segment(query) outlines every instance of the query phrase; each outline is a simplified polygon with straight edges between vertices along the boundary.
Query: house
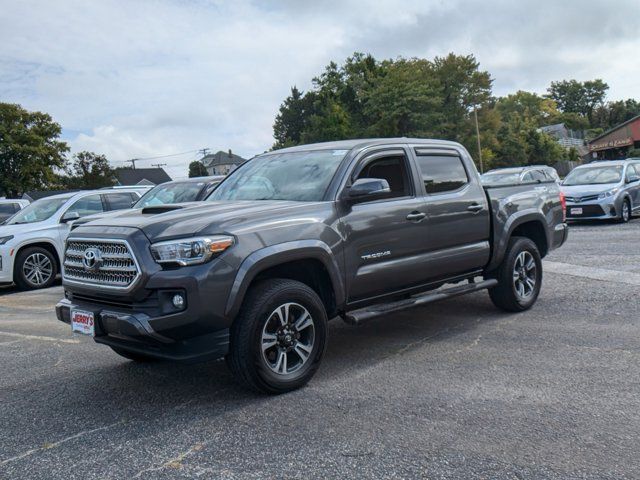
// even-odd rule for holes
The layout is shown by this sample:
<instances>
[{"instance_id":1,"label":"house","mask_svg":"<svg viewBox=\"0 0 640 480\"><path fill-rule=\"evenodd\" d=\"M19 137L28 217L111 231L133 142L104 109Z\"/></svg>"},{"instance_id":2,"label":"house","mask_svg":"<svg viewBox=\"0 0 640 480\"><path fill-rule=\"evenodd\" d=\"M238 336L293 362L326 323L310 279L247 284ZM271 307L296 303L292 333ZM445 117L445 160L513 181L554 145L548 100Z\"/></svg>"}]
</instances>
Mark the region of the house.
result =
<instances>
[{"instance_id":1,"label":"house","mask_svg":"<svg viewBox=\"0 0 640 480\"><path fill-rule=\"evenodd\" d=\"M564 123L555 124L541 127L539 130L555 139L558 143L566 149L574 148L577 152L579 157L586 158L589 152L584 140L584 131L568 129Z\"/></svg>"},{"instance_id":2,"label":"house","mask_svg":"<svg viewBox=\"0 0 640 480\"><path fill-rule=\"evenodd\" d=\"M117 181L116 185L123 186L146 186L144 185L152 186L172 180L163 168L118 168L115 173Z\"/></svg>"},{"instance_id":3,"label":"house","mask_svg":"<svg viewBox=\"0 0 640 480\"><path fill-rule=\"evenodd\" d=\"M200 160L204 165L209 175L227 175L247 160L233 153L230 148L227 152L219 151L214 154L210 154L205 156Z\"/></svg>"},{"instance_id":4,"label":"house","mask_svg":"<svg viewBox=\"0 0 640 480\"><path fill-rule=\"evenodd\" d=\"M588 146L592 159L604 160L607 159L618 159L627 158L630 154L632 150L640 149L640 115L639 115L615 127L590 141Z\"/></svg>"}]
</instances>

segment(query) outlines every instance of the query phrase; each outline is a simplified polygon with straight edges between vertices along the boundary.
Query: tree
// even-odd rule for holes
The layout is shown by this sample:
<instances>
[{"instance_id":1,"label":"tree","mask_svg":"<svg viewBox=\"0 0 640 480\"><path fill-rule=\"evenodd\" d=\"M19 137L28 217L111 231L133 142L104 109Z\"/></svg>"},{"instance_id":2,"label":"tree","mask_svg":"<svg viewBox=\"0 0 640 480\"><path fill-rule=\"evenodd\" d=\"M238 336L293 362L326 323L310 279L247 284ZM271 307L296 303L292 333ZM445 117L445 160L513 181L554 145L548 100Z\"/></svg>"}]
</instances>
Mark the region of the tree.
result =
<instances>
[{"instance_id":1,"label":"tree","mask_svg":"<svg viewBox=\"0 0 640 480\"><path fill-rule=\"evenodd\" d=\"M301 141L302 135L308 121L308 108L309 100L305 98L304 93L299 90L295 86L291 88L291 93L281 105L273 127L274 131L274 137L276 141L273 148L277 149L292 145L298 145Z\"/></svg>"},{"instance_id":2,"label":"tree","mask_svg":"<svg viewBox=\"0 0 640 480\"><path fill-rule=\"evenodd\" d=\"M547 96L555 101L558 107L562 112L575 113L579 114L588 119L590 125L593 125L593 114L595 109L599 106L603 105L609 86L599 78L591 81L579 82L575 80L552 82L549 88Z\"/></svg>"},{"instance_id":3,"label":"tree","mask_svg":"<svg viewBox=\"0 0 640 480\"><path fill-rule=\"evenodd\" d=\"M189 170L188 174L189 178L207 176L208 172L204 164L200 161L194 161L189 164Z\"/></svg>"},{"instance_id":4,"label":"tree","mask_svg":"<svg viewBox=\"0 0 640 480\"><path fill-rule=\"evenodd\" d=\"M69 176L61 179L67 188L76 189L97 189L115 185L115 171L110 165L106 156L87 151L83 151L78 153L74 154L72 162L67 171Z\"/></svg>"},{"instance_id":5,"label":"tree","mask_svg":"<svg viewBox=\"0 0 640 480\"><path fill-rule=\"evenodd\" d=\"M56 170L64 169L66 162L65 154L69 149L66 143L59 140L61 128L48 114L40 112L30 112L16 104L0 103L0 194L12 197L17 197L26 191L34 189L45 189L55 180Z\"/></svg>"}]
</instances>

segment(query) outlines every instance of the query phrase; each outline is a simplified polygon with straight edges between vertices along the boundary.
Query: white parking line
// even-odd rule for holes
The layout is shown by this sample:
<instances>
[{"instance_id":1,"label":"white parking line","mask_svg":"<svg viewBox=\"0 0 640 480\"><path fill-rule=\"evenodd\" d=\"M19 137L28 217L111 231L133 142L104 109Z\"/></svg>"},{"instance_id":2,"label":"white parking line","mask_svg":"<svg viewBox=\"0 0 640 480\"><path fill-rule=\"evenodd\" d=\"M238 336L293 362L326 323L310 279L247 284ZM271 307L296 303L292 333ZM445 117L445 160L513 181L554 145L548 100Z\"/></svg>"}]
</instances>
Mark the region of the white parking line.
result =
<instances>
[{"instance_id":1,"label":"white parking line","mask_svg":"<svg viewBox=\"0 0 640 480\"><path fill-rule=\"evenodd\" d=\"M625 272L600 268L583 266L560 262L544 261L543 263L544 271L554 273L604 281L631 285L640 286L640 274L631 272Z\"/></svg>"},{"instance_id":2,"label":"white parking line","mask_svg":"<svg viewBox=\"0 0 640 480\"><path fill-rule=\"evenodd\" d=\"M73 344L78 344L81 342L76 339L61 339L53 337L42 336L34 335L29 335L11 332L0 331L0 336L4 335L5 336L13 337L30 340L38 340L54 342L59 342Z\"/></svg>"}]
</instances>

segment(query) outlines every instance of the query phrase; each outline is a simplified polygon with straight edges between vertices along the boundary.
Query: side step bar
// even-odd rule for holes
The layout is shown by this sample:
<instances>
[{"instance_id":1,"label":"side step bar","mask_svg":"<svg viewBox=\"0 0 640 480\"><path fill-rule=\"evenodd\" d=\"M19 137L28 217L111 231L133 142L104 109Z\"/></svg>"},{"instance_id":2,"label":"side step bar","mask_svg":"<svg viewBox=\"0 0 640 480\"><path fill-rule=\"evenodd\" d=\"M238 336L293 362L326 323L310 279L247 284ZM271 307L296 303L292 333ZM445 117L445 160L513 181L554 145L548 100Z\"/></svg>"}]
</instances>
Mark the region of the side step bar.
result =
<instances>
[{"instance_id":1,"label":"side step bar","mask_svg":"<svg viewBox=\"0 0 640 480\"><path fill-rule=\"evenodd\" d=\"M467 284L433 292L430 292L406 299L388 303L378 304L349 312L342 319L347 323L353 325L359 325L369 320L386 314L398 312L437 301L451 298L481 290L492 288L498 284L497 279L489 279L479 282L471 282Z\"/></svg>"}]
</instances>

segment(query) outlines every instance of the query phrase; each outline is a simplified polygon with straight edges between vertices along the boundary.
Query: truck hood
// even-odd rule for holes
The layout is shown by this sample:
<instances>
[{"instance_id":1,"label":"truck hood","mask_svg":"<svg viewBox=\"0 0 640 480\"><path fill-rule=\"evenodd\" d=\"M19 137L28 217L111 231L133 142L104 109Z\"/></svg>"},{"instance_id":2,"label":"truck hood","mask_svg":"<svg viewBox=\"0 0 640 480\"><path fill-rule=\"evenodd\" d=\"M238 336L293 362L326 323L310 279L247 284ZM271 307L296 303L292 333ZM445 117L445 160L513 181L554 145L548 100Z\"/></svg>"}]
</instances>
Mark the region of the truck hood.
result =
<instances>
[{"instance_id":1,"label":"truck hood","mask_svg":"<svg viewBox=\"0 0 640 480\"><path fill-rule=\"evenodd\" d=\"M143 231L150 241L154 242L168 239L207 234L233 233L241 229L245 231L253 229L267 228L270 221L281 222L281 217L292 218L297 214L314 211L321 202L265 201L222 201L218 202L201 202L171 205L176 209L160 213L154 212L154 208L127 210L119 214L101 218L80 226L75 232L81 233L82 228L101 226L138 228Z\"/></svg>"},{"instance_id":2,"label":"truck hood","mask_svg":"<svg viewBox=\"0 0 640 480\"><path fill-rule=\"evenodd\" d=\"M561 191L566 195L571 197L580 196L599 195L599 194L613 189L620 186L618 183L613 183L611 184L589 185L572 185L574 186L562 185L560 187Z\"/></svg>"}]
</instances>

